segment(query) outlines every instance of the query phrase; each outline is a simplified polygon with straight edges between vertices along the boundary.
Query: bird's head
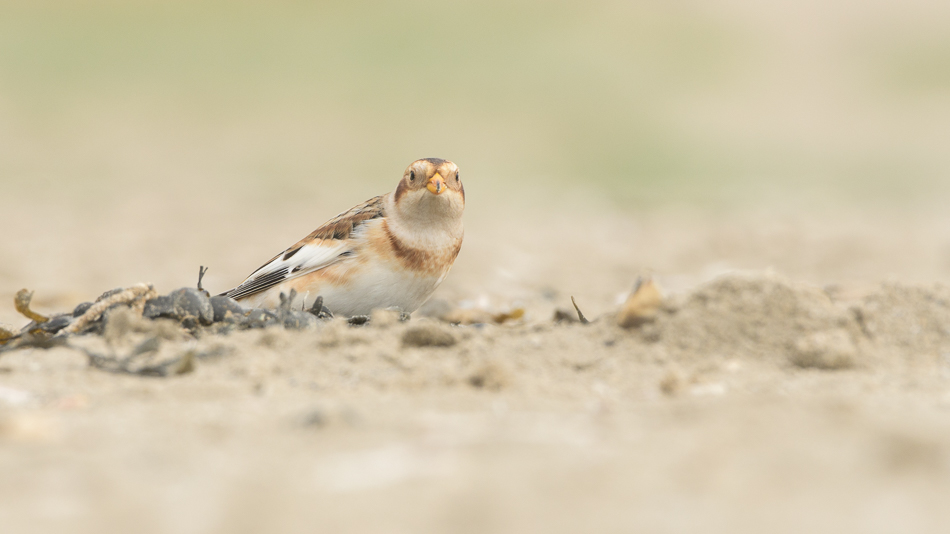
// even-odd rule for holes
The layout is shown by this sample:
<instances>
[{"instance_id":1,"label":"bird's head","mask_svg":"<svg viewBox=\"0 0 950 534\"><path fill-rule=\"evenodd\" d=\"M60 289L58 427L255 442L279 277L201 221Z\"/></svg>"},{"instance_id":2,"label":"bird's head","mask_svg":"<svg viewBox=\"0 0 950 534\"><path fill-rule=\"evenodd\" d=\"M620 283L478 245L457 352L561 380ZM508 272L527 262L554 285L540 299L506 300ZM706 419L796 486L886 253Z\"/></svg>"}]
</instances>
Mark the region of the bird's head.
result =
<instances>
[{"instance_id":1,"label":"bird's head","mask_svg":"<svg viewBox=\"0 0 950 534\"><path fill-rule=\"evenodd\" d=\"M394 193L395 206L403 215L416 219L460 218L464 209L465 195L457 166L453 162L436 158L425 158L413 162L406 170Z\"/></svg>"}]
</instances>

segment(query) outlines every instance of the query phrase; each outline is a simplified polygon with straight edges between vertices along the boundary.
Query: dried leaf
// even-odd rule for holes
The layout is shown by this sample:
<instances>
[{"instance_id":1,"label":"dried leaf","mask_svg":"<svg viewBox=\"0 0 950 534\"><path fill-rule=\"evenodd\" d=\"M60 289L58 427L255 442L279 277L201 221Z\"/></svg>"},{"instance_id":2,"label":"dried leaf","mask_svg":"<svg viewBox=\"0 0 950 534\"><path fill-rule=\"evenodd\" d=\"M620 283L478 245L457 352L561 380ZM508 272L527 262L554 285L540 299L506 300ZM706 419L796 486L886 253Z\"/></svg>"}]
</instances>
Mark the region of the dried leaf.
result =
<instances>
[{"instance_id":1,"label":"dried leaf","mask_svg":"<svg viewBox=\"0 0 950 534\"><path fill-rule=\"evenodd\" d=\"M492 318L493 321L498 324L502 324L510 320L517 320L523 318L525 314L524 308L517 308L511 311L503 313L495 314Z\"/></svg>"},{"instance_id":2,"label":"dried leaf","mask_svg":"<svg viewBox=\"0 0 950 534\"><path fill-rule=\"evenodd\" d=\"M623 306L617 318L618 325L624 328L632 328L654 320L663 302L662 294L658 286L652 279L638 280L636 287Z\"/></svg>"}]
</instances>

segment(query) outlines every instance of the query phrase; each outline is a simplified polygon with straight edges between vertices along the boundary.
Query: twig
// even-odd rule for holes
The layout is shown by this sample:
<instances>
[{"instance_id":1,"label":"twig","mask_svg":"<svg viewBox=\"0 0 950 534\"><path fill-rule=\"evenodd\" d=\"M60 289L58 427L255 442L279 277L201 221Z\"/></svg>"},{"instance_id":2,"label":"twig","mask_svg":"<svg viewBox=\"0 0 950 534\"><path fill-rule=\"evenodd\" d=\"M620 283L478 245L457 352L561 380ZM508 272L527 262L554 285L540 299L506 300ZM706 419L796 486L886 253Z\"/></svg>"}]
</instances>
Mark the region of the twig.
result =
<instances>
[{"instance_id":1,"label":"twig","mask_svg":"<svg viewBox=\"0 0 950 534\"><path fill-rule=\"evenodd\" d=\"M197 286L197 290L204 293L207 297L211 294L202 287L202 282L203 278L209 269L209 267L199 266L199 272Z\"/></svg>"},{"instance_id":2,"label":"twig","mask_svg":"<svg viewBox=\"0 0 950 534\"><path fill-rule=\"evenodd\" d=\"M590 321L583 314L577 304L573 296L571 296L572 303L577 313L579 321L583 324L589 324Z\"/></svg>"},{"instance_id":3,"label":"twig","mask_svg":"<svg viewBox=\"0 0 950 534\"><path fill-rule=\"evenodd\" d=\"M206 297L210 297L212 293L208 293L208 290L202 287L201 286L201 281L205 276L208 272L208 268L203 265L198 265L198 290L205 294Z\"/></svg>"}]
</instances>

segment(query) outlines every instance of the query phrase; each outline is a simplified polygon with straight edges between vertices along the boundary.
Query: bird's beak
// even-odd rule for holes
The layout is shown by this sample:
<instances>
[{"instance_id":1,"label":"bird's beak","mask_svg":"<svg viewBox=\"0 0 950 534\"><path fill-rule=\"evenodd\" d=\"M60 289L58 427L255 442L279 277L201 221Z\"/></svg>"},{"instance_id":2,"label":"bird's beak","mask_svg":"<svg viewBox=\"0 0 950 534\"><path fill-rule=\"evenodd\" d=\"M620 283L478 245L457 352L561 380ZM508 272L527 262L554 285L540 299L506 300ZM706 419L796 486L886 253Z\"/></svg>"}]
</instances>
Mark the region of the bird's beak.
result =
<instances>
[{"instance_id":1,"label":"bird's beak","mask_svg":"<svg viewBox=\"0 0 950 534\"><path fill-rule=\"evenodd\" d=\"M438 195L445 191L446 187L445 181L439 173L435 173L430 179L427 185L427 189L433 194Z\"/></svg>"}]
</instances>

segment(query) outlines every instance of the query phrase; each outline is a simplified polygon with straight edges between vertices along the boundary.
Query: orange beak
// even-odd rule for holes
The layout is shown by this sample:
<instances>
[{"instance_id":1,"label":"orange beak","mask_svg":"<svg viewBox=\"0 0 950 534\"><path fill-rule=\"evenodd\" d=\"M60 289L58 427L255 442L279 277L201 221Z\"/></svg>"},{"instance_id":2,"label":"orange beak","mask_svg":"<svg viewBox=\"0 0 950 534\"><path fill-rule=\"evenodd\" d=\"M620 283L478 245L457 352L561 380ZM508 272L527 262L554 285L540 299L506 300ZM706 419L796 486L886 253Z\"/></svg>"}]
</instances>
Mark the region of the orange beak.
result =
<instances>
[{"instance_id":1,"label":"orange beak","mask_svg":"<svg viewBox=\"0 0 950 534\"><path fill-rule=\"evenodd\" d=\"M440 174L436 172L429 181L427 185L427 189L433 194L438 195L445 191L446 187L447 187L444 180Z\"/></svg>"}]
</instances>

